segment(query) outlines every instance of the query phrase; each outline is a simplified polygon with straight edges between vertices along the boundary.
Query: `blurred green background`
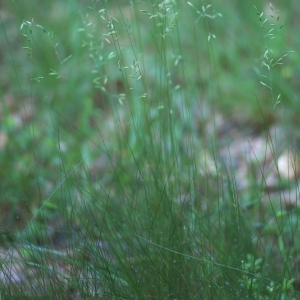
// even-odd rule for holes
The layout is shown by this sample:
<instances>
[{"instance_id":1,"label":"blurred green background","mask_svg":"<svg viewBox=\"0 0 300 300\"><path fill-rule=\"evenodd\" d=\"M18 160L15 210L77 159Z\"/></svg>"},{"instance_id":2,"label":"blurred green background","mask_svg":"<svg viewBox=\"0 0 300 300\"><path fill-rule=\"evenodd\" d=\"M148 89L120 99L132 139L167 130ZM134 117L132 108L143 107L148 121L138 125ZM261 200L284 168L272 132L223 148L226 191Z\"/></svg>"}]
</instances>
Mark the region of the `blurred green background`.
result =
<instances>
[{"instance_id":1,"label":"blurred green background","mask_svg":"<svg viewBox=\"0 0 300 300\"><path fill-rule=\"evenodd\" d=\"M293 240L293 246L287 247L295 257L291 269L295 270L298 257L297 226L298 215L293 210L291 219L280 201L263 203L264 177L256 177L256 170L244 176L254 183L245 191L239 191L233 162L228 171L219 160L218 148L228 144L233 129L259 137L277 125L288 128L292 134L289 142L299 143L299 92L300 65L298 23L300 8L299 1L245 1L236 0L220 1L95 1L7 1L0 1L1 24L0 45L0 173L1 241L27 240L42 246L48 237L54 248L62 238L56 233L65 227L69 237L74 233L85 241L92 257L98 257L96 241L108 240L111 248L128 244L143 256L148 248L155 259L147 262L153 273L170 277L170 284L174 290L182 283L180 272L205 274L213 274L212 264L201 261L205 269L186 261L179 253L165 252L160 261L155 247L135 248L136 232L150 236L149 241L195 255L214 253L219 263L230 267L216 277L224 290L235 287L236 269L241 268L241 260L246 257L255 264L254 252L274 262L268 269L268 276L274 275L276 280L287 280L289 270L281 276L279 270L286 261L284 242ZM225 287L227 272L232 272L231 286ZM156 280L149 272L144 289L148 290L148 280ZM197 287L198 274L191 285ZM275 234L278 248L273 251ZM156 264L161 264L161 270L157 273ZM281 233L289 236L281 241ZM248 264L246 271L254 272ZM175 267L174 256L179 261Z\"/></svg>"},{"instance_id":2,"label":"blurred green background","mask_svg":"<svg viewBox=\"0 0 300 300\"><path fill-rule=\"evenodd\" d=\"M134 92L140 97L146 91L151 103L158 105L169 90L176 96L178 87L184 91L185 102L192 110L198 102L209 111L218 111L235 124L244 124L258 131L275 123L295 125L299 122L299 42L297 18L300 12L299 1L274 1L271 5L264 1L246 1L230 0L225 3L218 1L188 3L184 1L166 1L176 7L167 20L166 45L159 42L160 31L155 32L153 25L157 18L150 18L155 2L137 1L134 12L131 1L31 1L27 2L21 1L1 1L2 26L0 55L1 65L0 75L1 111L1 172L2 205L7 214L1 221L9 228L14 225L20 210L25 214L24 207L30 207L29 214L59 183L90 150L99 140L99 132L110 135L108 119L116 112L112 109L116 105L121 107L131 79L125 78L118 68L128 66L134 76L144 75L140 84L135 86ZM113 22L118 36L117 45L109 41L108 33ZM85 160L91 164L100 155L93 152ZM193 120L195 128L204 121L196 114ZM123 111L125 115L132 110L125 100ZM111 138L106 151L113 151L115 143ZM142 55L143 64L135 64L134 58ZM204 108L200 113L203 119L208 118ZM165 55L157 58L165 46ZM174 20L176 12L176 25L173 31ZM128 123L121 117L120 122ZM169 43L168 34L172 36ZM281 63L271 66L277 61Z\"/></svg>"}]
</instances>

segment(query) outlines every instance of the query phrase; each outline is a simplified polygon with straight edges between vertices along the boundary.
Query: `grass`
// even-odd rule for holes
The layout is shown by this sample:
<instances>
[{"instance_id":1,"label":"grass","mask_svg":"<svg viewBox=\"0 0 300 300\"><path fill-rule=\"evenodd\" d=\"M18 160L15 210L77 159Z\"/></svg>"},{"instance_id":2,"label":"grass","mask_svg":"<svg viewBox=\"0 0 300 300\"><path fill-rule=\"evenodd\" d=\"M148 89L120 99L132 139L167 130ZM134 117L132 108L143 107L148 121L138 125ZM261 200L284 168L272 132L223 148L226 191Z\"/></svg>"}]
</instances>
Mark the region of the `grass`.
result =
<instances>
[{"instance_id":1,"label":"grass","mask_svg":"<svg viewBox=\"0 0 300 300\"><path fill-rule=\"evenodd\" d=\"M300 5L280 2L266 7L261 1L241 5L239 1L231 0L225 7L221 2L149 1L95 1L38 3L32 0L29 4L16 1L9 3L2 14L1 59L4 67L0 74L2 99L0 140L1 162L1 264L0 283L1 299L157 299L295 299L299 298L298 253L298 135L293 130L298 114L297 92L298 54L293 52L298 43L293 22Z\"/></svg>"}]
</instances>

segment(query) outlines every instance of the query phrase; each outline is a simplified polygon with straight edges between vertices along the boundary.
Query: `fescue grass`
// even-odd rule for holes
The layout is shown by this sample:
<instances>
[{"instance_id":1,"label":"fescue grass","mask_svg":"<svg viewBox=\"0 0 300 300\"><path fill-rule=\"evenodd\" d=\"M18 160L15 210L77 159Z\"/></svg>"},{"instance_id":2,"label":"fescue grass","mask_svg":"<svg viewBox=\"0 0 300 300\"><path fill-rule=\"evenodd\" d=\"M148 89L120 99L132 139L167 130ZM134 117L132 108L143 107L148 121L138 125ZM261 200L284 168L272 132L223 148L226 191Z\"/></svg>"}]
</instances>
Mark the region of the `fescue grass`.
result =
<instances>
[{"instance_id":1,"label":"fescue grass","mask_svg":"<svg viewBox=\"0 0 300 300\"><path fill-rule=\"evenodd\" d=\"M298 200L297 137L290 129L299 109L296 99L297 91L297 54L292 54L295 30L286 15L299 10L299 5L280 1L267 9L261 1L244 5L237 1L202 3L179 1L70 1L45 3L13 1L5 9L2 18L2 58L6 73L2 70L1 149L1 266L1 299L297 299L299 295L298 256L298 203L289 203L286 198L295 190ZM283 177L279 160L287 148L294 155L290 172L296 176ZM266 149L258 153L250 141L253 136L260 136ZM279 177L276 187L268 185L270 173ZM233 147L235 141L242 139L249 145L247 154L240 143ZM246 172L242 173L240 166L248 161ZM287 24L281 26L281 11Z\"/></svg>"}]
</instances>

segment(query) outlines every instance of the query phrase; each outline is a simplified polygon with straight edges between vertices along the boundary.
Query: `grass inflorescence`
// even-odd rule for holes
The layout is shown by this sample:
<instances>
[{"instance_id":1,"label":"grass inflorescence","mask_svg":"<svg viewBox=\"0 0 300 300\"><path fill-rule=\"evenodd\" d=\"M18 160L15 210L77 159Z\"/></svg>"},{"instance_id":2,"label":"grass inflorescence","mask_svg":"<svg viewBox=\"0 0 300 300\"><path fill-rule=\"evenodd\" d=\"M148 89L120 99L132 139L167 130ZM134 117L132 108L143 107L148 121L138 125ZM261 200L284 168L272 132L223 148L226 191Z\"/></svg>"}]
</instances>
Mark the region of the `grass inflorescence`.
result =
<instances>
[{"instance_id":1,"label":"grass inflorescence","mask_svg":"<svg viewBox=\"0 0 300 300\"><path fill-rule=\"evenodd\" d=\"M234 0L226 4L168 0L160 1L73 1L42 3L13 1L3 11L1 61L6 71L0 71L2 97L0 139L1 163L1 242L0 299L218 299L295 299L299 298L298 251L298 189L299 163L297 151L298 135L290 129L299 109L295 96L298 91L295 76L299 70L292 64L298 59L292 48L297 44L292 35L294 14L288 22L286 15L300 9L297 4L286 4L278 12L273 5L266 6L260 1L247 5Z\"/></svg>"}]
</instances>

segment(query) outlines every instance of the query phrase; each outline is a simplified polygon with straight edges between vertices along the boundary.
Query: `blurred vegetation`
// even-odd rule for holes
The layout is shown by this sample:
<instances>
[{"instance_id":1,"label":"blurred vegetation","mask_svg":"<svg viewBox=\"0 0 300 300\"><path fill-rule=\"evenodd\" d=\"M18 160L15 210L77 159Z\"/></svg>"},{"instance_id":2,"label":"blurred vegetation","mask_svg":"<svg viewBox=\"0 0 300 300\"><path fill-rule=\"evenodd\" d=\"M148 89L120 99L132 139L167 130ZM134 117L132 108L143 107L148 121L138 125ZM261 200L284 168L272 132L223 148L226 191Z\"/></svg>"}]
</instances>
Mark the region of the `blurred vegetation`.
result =
<instances>
[{"instance_id":1,"label":"blurred vegetation","mask_svg":"<svg viewBox=\"0 0 300 300\"><path fill-rule=\"evenodd\" d=\"M277 124L291 128L297 126L300 109L298 98L300 65L297 19L300 9L299 1L275 1L271 4L260 0L242 2L238 0L222 1L100 1L7 1L1 2L0 91L1 98L0 119L1 239L8 252L1 262L4 267L13 256L11 249L18 253L18 260L28 262L18 269L31 285L25 288L6 275L9 285L3 284L3 297L42 297L44 290L51 297L69 294L73 299L91 297L134 299L224 299L231 297L239 299L298 299L300 279L298 274L299 246L297 240L298 212L296 208L289 211L282 207L281 195L278 204L262 205L263 182L256 182L245 192L239 191L232 164L227 170L217 150L228 143L228 136L217 132L217 116L221 114L234 127L260 135ZM61 259L65 268L56 273L48 265ZM299 137L293 130L289 142L297 144ZM33 278L27 269L34 264L36 268ZM74 277L67 278L69 267ZM71 249L67 254L61 249ZM90 277L97 283L87 281Z\"/></svg>"}]
</instances>

